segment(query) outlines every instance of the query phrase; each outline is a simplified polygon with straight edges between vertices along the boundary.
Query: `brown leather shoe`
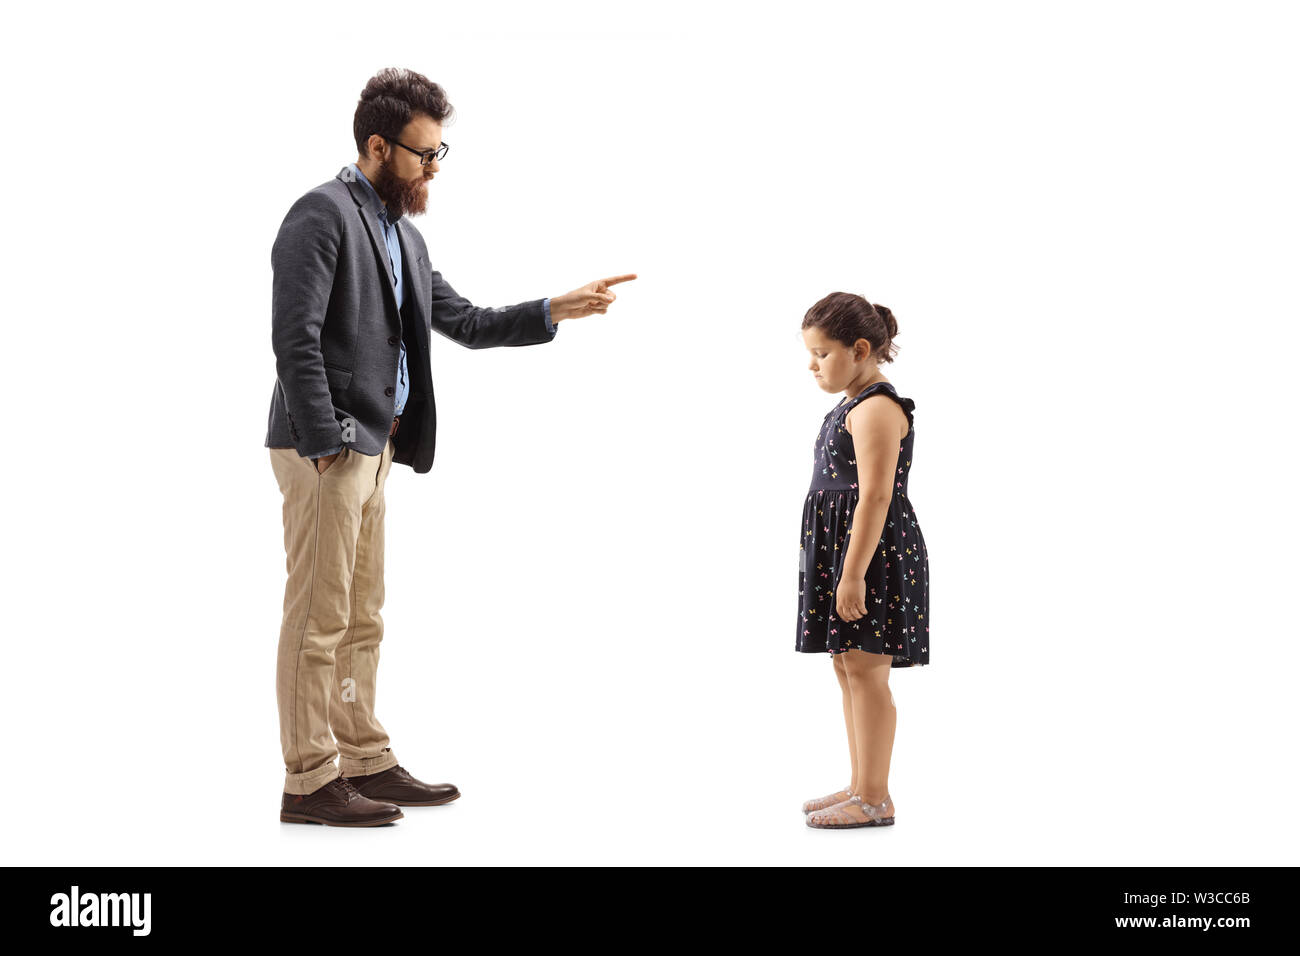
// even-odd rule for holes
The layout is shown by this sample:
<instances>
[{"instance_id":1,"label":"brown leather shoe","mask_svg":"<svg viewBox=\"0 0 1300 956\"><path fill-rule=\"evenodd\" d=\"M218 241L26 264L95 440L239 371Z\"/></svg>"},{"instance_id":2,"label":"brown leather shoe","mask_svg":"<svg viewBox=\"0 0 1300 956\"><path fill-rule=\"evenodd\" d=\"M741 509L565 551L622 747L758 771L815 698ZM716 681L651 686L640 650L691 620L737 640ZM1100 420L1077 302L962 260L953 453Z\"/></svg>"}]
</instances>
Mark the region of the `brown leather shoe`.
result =
<instances>
[{"instance_id":1,"label":"brown leather shoe","mask_svg":"<svg viewBox=\"0 0 1300 956\"><path fill-rule=\"evenodd\" d=\"M382 800L400 806L431 806L449 803L461 795L453 784L427 784L413 777L402 766L395 766L384 771L372 774L347 778L363 796L376 800Z\"/></svg>"},{"instance_id":2,"label":"brown leather shoe","mask_svg":"<svg viewBox=\"0 0 1300 956\"><path fill-rule=\"evenodd\" d=\"M307 795L283 793L280 818L282 822L315 823L332 826L363 827L382 825L401 819L404 815L396 805L367 798L358 792L346 778L338 777Z\"/></svg>"}]
</instances>

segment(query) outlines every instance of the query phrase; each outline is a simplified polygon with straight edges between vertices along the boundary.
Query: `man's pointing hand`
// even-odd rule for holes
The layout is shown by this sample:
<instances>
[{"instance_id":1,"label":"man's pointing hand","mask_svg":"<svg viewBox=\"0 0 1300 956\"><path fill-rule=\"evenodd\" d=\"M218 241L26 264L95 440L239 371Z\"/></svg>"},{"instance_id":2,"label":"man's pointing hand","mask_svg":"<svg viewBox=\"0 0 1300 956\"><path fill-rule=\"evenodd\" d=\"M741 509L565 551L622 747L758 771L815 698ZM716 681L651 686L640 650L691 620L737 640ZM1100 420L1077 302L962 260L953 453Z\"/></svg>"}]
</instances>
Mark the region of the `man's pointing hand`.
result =
<instances>
[{"instance_id":1,"label":"man's pointing hand","mask_svg":"<svg viewBox=\"0 0 1300 956\"><path fill-rule=\"evenodd\" d=\"M615 301L616 295L609 291L609 287L619 283L636 279L637 274L626 274L595 281L561 296L551 298L550 305L552 322L598 314L604 314L611 303Z\"/></svg>"}]
</instances>

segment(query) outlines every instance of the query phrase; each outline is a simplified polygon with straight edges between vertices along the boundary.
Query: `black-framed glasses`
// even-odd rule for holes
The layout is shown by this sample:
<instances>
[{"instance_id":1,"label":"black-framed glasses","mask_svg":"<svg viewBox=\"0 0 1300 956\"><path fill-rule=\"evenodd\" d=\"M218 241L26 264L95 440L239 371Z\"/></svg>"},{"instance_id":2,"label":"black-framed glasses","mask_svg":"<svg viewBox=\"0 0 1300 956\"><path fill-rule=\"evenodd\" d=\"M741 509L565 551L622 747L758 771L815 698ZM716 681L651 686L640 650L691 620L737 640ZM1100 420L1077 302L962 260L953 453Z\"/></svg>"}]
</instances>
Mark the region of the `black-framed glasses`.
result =
<instances>
[{"instance_id":1,"label":"black-framed glasses","mask_svg":"<svg viewBox=\"0 0 1300 956\"><path fill-rule=\"evenodd\" d=\"M448 151L449 147L445 141L435 150L418 150L401 143L394 139L384 136L383 138L387 141L411 152L420 157L420 164L423 166L429 166L435 159L441 161L445 156Z\"/></svg>"}]
</instances>

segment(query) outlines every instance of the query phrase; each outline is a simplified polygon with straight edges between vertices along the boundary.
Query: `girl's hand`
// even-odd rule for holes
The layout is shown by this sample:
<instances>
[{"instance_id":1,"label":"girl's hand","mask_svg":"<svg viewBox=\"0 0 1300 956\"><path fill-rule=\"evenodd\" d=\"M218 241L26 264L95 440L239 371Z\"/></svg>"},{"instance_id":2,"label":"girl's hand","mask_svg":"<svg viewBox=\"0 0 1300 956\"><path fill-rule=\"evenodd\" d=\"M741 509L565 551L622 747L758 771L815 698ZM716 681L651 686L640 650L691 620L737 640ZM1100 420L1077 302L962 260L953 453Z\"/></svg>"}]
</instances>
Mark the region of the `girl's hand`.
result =
<instances>
[{"instance_id":1,"label":"girl's hand","mask_svg":"<svg viewBox=\"0 0 1300 956\"><path fill-rule=\"evenodd\" d=\"M846 621L854 621L864 616L866 612L865 600L866 596L866 588L865 577L859 577L849 580L842 580L836 590L835 595L836 612L840 619Z\"/></svg>"},{"instance_id":2,"label":"girl's hand","mask_svg":"<svg viewBox=\"0 0 1300 956\"><path fill-rule=\"evenodd\" d=\"M595 281L577 289L560 296L551 297L550 309L553 323L567 319L578 318L596 314L604 314L616 297L608 288L612 285L636 279L636 274L626 274Z\"/></svg>"}]
</instances>

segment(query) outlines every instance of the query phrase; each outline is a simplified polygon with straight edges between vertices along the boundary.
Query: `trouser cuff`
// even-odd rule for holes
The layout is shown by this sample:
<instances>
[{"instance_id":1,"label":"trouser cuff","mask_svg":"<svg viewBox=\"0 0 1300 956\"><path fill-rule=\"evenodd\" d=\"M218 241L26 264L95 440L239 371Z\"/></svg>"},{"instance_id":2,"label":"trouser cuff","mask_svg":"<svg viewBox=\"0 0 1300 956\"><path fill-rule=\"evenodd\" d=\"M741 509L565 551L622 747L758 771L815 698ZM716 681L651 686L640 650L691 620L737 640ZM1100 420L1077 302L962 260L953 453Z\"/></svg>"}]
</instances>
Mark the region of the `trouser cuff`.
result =
<instances>
[{"instance_id":1,"label":"trouser cuff","mask_svg":"<svg viewBox=\"0 0 1300 956\"><path fill-rule=\"evenodd\" d=\"M296 795L303 795L311 793L340 776L340 769L331 761L307 773L286 773L284 792Z\"/></svg>"},{"instance_id":2,"label":"trouser cuff","mask_svg":"<svg viewBox=\"0 0 1300 956\"><path fill-rule=\"evenodd\" d=\"M378 755L371 757L357 759L341 755L339 759L339 768L342 775L347 777L362 776L378 773L398 765L397 759L390 748L386 748Z\"/></svg>"}]
</instances>

